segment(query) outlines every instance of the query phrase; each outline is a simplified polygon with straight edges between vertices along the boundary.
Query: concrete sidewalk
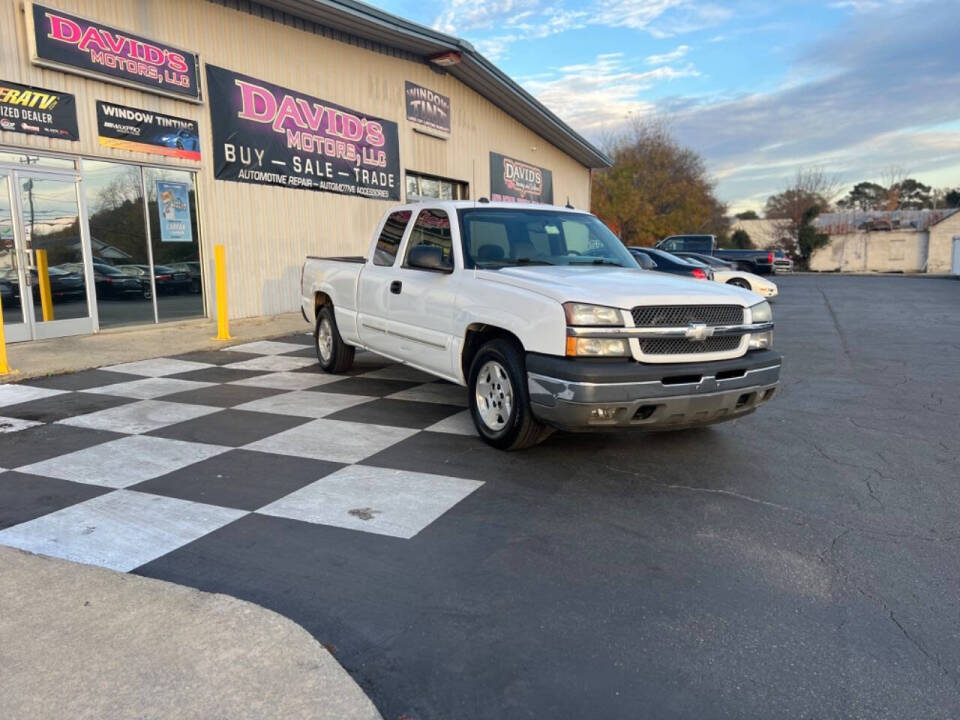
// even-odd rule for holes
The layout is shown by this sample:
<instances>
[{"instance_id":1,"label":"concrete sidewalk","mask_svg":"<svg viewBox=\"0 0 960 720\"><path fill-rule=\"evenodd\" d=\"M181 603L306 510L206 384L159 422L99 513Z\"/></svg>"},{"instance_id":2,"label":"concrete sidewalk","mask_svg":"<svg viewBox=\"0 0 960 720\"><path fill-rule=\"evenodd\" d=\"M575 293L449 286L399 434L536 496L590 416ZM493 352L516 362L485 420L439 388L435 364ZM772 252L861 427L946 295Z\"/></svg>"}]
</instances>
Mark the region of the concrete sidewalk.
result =
<instances>
[{"instance_id":1,"label":"concrete sidewalk","mask_svg":"<svg viewBox=\"0 0 960 720\"><path fill-rule=\"evenodd\" d=\"M296 623L261 607L223 595L211 594L168 583L0 547L0 684L4 717L21 719L76 718L329 718L339 720L376 720L381 717L372 703L327 651Z\"/></svg>"},{"instance_id":2,"label":"concrete sidewalk","mask_svg":"<svg viewBox=\"0 0 960 720\"><path fill-rule=\"evenodd\" d=\"M213 340L217 334L215 320L205 319L167 323L142 327L113 329L90 335L83 335L11 344L7 346L9 364L17 373L0 376L0 383L82 370L101 366L141 360L159 356L222 348L241 343L311 330L299 312L253 318L230 321L231 341Z\"/></svg>"}]
</instances>

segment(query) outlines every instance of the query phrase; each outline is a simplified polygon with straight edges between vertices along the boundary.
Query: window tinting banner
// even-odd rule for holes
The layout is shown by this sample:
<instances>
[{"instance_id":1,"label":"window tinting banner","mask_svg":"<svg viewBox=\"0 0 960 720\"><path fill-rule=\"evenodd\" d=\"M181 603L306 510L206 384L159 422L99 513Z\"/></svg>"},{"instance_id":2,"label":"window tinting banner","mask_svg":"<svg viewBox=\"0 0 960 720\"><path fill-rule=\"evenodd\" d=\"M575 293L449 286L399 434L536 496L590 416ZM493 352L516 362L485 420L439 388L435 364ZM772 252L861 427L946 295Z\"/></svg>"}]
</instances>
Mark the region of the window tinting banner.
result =
<instances>
[{"instance_id":1,"label":"window tinting banner","mask_svg":"<svg viewBox=\"0 0 960 720\"><path fill-rule=\"evenodd\" d=\"M450 101L448 97L408 81L405 81L406 120L440 131L449 133L451 129L451 110Z\"/></svg>"},{"instance_id":2,"label":"window tinting banner","mask_svg":"<svg viewBox=\"0 0 960 720\"><path fill-rule=\"evenodd\" d=\"M0 130L70 140L79 140L75 98L72 94L26 86L6 81L0 79Z\"/></svg>"},{"instance_id":3,"label":"window tinting banner","mask_svg":"<svg viewBox=\"0 0 960 720\"><path fill-rule=\"evenodd\" d=\"M109 26L49 7L33 4L29 17L32 21L31 46L34 63L80 73L106 76L124 84L132 84L140 88L185 99L198 100L200 96L198 62L195 54L144 38Z\"/></svg>"},{"instance_id":4,"label":"window tinting banner","mask_svg":"<svg viewBox=\"0 0 960 720\"><path fill-rule=\"evenodd\" d=\"M536 203L553 204L552 172L550 170L495 153L490 152L491 201Z\"/></svg>"},{"instance_id":5,"label":"window tinting banner","mask_svg":"<svg viewBox=\"0 0 960 720\"><path fill-rule=\"evenodd\" d=\"M384 200L400 200L398 125L393 122L373 117L291 90L214 66L206 65L207 88L214 146L214 172L217 179L344 194Z\"/></svg>"},{"instance_id":6,"label":"window tinting banner","mask_svg":"<svg viewBox=\"0 0 960 720\"><path fill-rule=\"evenodd\" d=\"M192 120L162 114L151 111L128 107L97 100L98 142L103 146L199 161L201 158L197 123Z\"/></svg>"}]
</instances>

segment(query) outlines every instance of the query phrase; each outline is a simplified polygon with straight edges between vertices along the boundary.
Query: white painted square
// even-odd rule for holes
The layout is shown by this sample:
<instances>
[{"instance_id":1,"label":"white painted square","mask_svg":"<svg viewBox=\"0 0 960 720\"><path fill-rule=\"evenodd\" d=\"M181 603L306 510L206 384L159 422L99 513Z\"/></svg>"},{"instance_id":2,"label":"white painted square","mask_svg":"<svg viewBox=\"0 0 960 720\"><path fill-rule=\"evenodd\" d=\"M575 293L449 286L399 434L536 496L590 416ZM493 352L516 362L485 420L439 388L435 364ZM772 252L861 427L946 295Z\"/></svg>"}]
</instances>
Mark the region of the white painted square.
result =
<instances>
[{"instance_id":1,"label":"white painted square","mask_svg":"<svg viewBox=\"0 0 960 720\"><path fill-rule=\"evenodd\" d=\"M166 358L156 358L140 361L121 364L100 368L104 370L143 376L148 377L160 377L207 368L216 367L212 364Z\"/></svg>"},{"instance_id":2,"label":"white painted square","mask_svg":"<svg viewBox=\"0 0 960 720\"><path fill-rule=\"evenodd\" d=\"M40 425L43 424L40 422L32 421L15 418L11 418L0 416L0 434L7 433L17 432L21 430Z\"/></svg>"},{"instance_id":3,"label":"white painted square","mask_svg":"<svg viewBox=\"0 0 960 720\"><path fill-rule=\"evenodd\" d=\"M294 492L261 509L259 513L408 539L414 536L483 484L477 481L423 473L354 465L340 470Z\"/></svg>"},{"instance_id":4,"label":"white painted square","mask_svg":"<svg viewBox=\"0 0 960 720\"><path fill-rule=\"evenodd\" d=\"M426 428L428 431L458 435L473 436L478 434L469 409L463 411L448 417Z\"/></svg>"},{"instance_id":5,"label":"white painted square","mask_svg":"<svg viewBox=\"0 0 960 720\"><path fill-rule=\"evenodd\" d=\"M274 372L228 383L226 384L284 390L304 390L344 379L342 375L323 374L317 373Z\"/></svg>"},{"instance_id":6,"label":"white painted square","mask_svg":"<svg viewBox=\"0 0 960 720\"><path fill-rule=\"evenodd\" d=\"M0 531L0 544L32 552L120 571L129 571L181 547L247 514L243 511L125 490L118 490Z\"/></svg>"},{"instance_id":7,"label":"white painted square","mask_svg":"<svg viewBox=\"0 0 960 720\"><path fill-rule=\"evenodd\" d=\"M0 407L13 405L62 394L68 391L44 388L18 384L0 384Z\"/></svg>"},{"instance_id":8,"label":"white painted square","mask_svg":"<svg viewBox=\"0 0 960 720\"><path fill-rule=\"evenodd\" d=\"M468 406L467 393L466 387L444 383L430 382L389 395L388 398L398 400L405 400L464 406Z\"/></svg>"},{"instance_id":9,"label":"white painted square","mask_svg":"<svg viewBox=\"0 0 960 720\"><path fill-rule=\"evenodd\" d=\"M247 343L224 348L224 350L264 355L278 355L304 349L306 346L299 344L265 340Z\"/></svg>"},{"instance_id":10,"label":"white painted square","mask_svg":"<svg viewBox=\"0 0 960 720\"><path fill-rule=\"evenodd\" d=\"M376 399L366 396L306 391L293 391L255 400L235 406L233 409L293 416L298 417L321 418L338 411L371 401Z\"/></svg>"},{"instance_id":11,"label":"white painted square","mask_svg":"<svg viewBox=\"0 0 960 720\"><path fill-rule=\"evenodd\" d=\"M436 378L424 372L408 366L400 364L395 364L383 368L358 375L357 377L376 379L405 381L426 383L435 380Z\"/></svg>"},{"instance_id":12,"label":"white painted square","mask_svg":"<svg viewBox=\"0 0 960 720\"><path fill-rule=\"evenodd\" d=\"M246 445L244 449L346 463L355 463L373 455L419 432L414 429L323 419L319 419Z\"/></svg>"},{"instance_id":13,"label":"white painted square","mask_svg":"<svg viewBox=\"0 0 960 720\"><path fill-rule=\"evenodd\" d=\"M177 379L165 377L150 377L131 381L113 384L97 388L89 389L83 392L141 399L152 399L180 392L195 390L211 386L213 383Z\"/></svg>"},{"instance_id":14,"label":"white painted square","mask_svg":"<svg viewBox=\"0 0 960 720\"><path fill-rule=\"evenodd\" d=\"M138 435L133 435L18 468L19 472L114 488L122 488L175 471L227 451L227 447Z\"/></svg>"},{"instance_id":15,"label":"white painted square","mask_svg":"<svg viewBox=\"0 0 960 720\"><path fill-rule=\"evenodd\" d=\"M275 372L290 371L316 364L316 359L311 358L277 355L266 355L261 357L253 358L224 365L225 368L241 370L259 370Z\"/></svg>"},{"instance_id":16,"label":"white painted square","mask_svg":"<svg viewBox=\"0 0 960 720\"><path fill-rule=\"evenodd\" d=\"M62 424L132 434L141 434L220 411L221 408L155 400L145 400L133 403L73 417L58 421Z\"/></svg>"}]
</instances>

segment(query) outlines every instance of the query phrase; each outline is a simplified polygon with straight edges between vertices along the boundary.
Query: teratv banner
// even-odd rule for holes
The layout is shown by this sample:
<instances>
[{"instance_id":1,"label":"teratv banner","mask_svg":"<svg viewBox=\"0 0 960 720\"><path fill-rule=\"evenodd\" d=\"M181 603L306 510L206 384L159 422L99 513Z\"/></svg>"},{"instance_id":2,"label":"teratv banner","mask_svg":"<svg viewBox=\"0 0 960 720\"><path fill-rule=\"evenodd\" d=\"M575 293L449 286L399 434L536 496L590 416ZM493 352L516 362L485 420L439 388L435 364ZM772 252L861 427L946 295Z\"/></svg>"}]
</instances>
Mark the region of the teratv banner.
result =
<instances>
[{"instance_id":1,"label":"teratv banner","mask_svg":"<svg viewBox=\"0 0 960 720\"><path fill-rule=\"evenodd\" d=\"M542 203L553 204L552 171L502 155L490 152L491 201Z\"/></svg>"},{"instance_id":2,"label":"teratv banner","mask_svg":"<svg viewBox=\"0 0 960 720\"><path fill-rule=\"evenodd\" d=\"M98 139L102 146L199 161L201 158L197 122L190 120L97 100Z\"/></svg>"},{"instance_id":3,"label":"teratv banner","mask_svg":"<svg viewBox=\"0 0 960 720\"><path fill-rule=\"evenodd\" d=\"M72 94L26 86L6 81L0 80L0 130L70 140L78 140L78 129L75 99Z\"/></svg>"},{"instance_id":4,"label":"teratv banner","mask_svg":"<svg viewBox=\"0 0 960 720\"><path fill-rule=\"evenodd\" d=\"M82 74L104 75L124 84L131 84L159 93L195 100L200 98L198 62L195 54L160 43L55 9L33 3L29 16L32 20L31 45L33 60L37 64L51 66Z\"/></svg>"},{"instance_id":5,"label":"teratv banner","mask_svg":"<svg viewBox=\"0 0 960 720\"><path fill-rule=\"evenodd\" d=\"M373 117L291 90L208 64L206 75L214 146L214 172L217 179L329 192L386 200L400 200L398 127L396 123Z\"/></svg>"}]
</instances>

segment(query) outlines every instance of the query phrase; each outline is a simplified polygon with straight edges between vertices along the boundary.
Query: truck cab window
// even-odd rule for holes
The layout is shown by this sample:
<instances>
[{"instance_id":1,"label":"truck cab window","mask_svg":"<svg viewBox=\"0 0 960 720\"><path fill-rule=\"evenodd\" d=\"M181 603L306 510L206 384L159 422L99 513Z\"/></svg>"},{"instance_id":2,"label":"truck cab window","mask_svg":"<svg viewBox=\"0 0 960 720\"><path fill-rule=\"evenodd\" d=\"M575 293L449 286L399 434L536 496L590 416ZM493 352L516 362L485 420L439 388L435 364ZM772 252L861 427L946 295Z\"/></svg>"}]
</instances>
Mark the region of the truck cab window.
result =
<instances>
[{"instance_id":1,"label":"truck cab window","mask_svg":"<svg viewBox=\"0 0 960 720\"><path fill-rule=\"evenodd\" d=\"M405 266L412 249L420 245L436 246L442 249L444 259L453 264L450 220L446 212L439 210L423 210L419 214L413 228L406 252L404 262Z\"/></svg>"},{"instance_id":2,"label":"truck cab window","mask_svg":"<svg viewBox=\"0 0 960 720\"><path fill-rule=\"evenodd\" d=\"M386 221L380 234L374 254L373 259L374 264L380 266L390 266L394 264L405 229L412 215L411 211L399 211L391 214Z\"/></svg>"}]
</instances>

